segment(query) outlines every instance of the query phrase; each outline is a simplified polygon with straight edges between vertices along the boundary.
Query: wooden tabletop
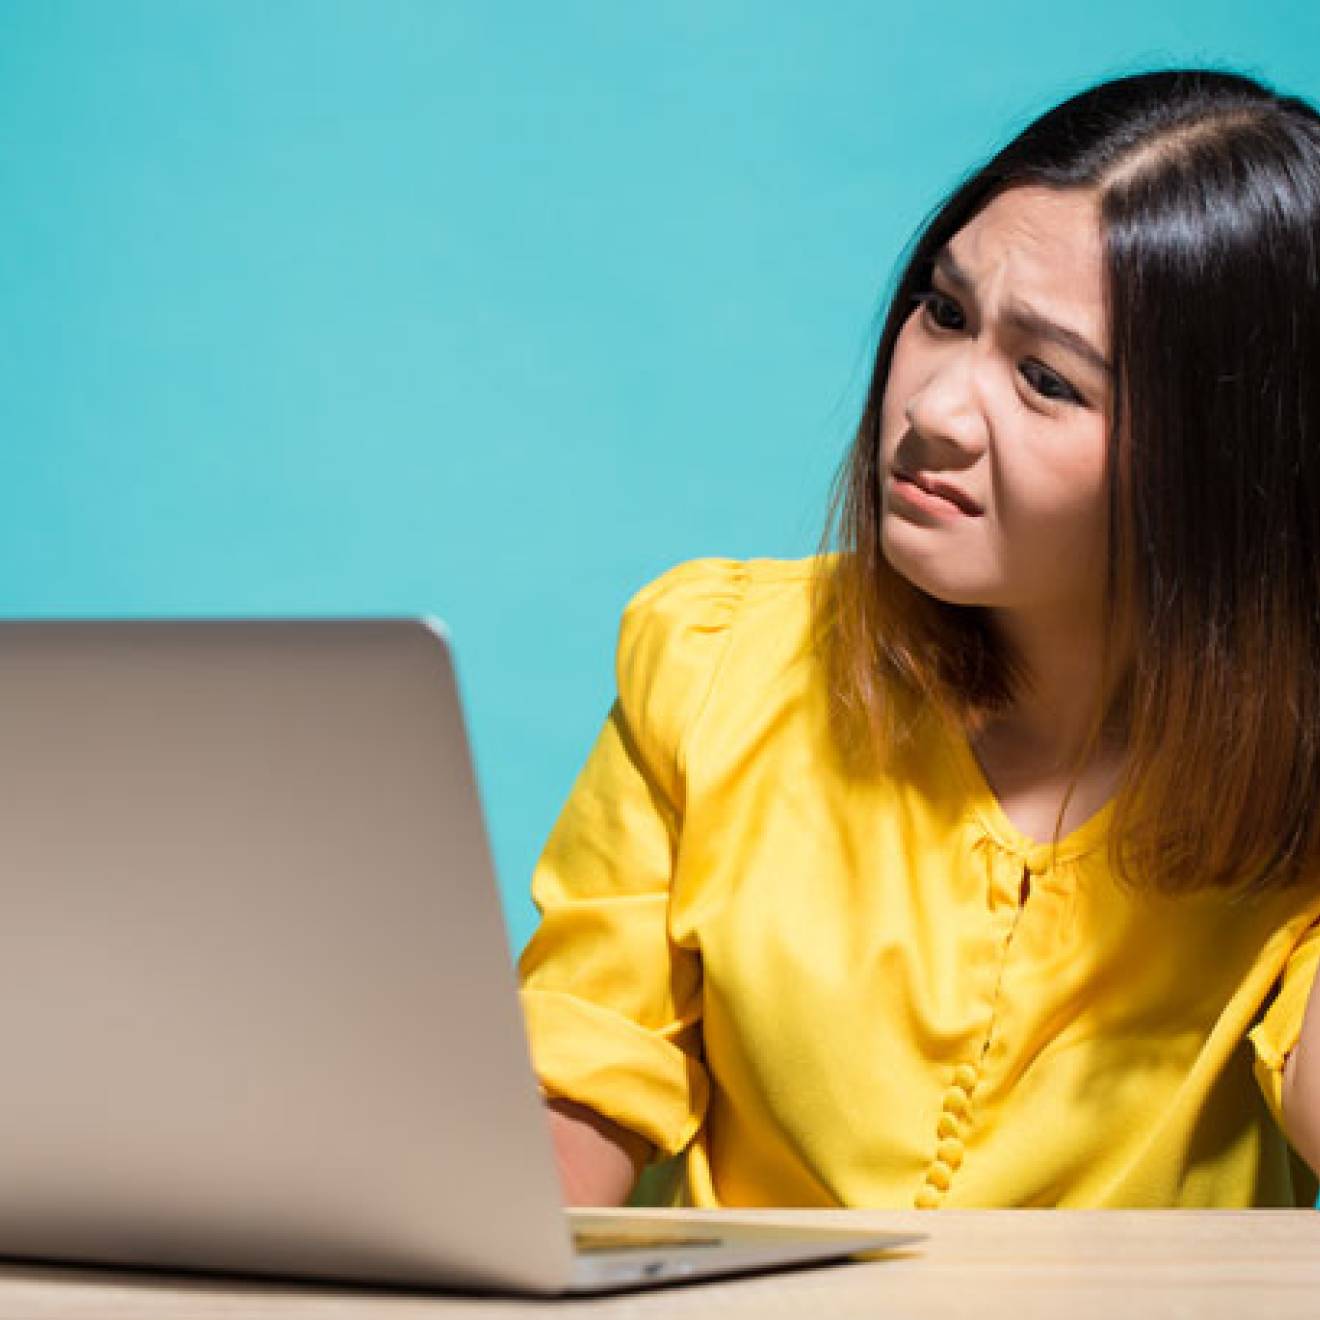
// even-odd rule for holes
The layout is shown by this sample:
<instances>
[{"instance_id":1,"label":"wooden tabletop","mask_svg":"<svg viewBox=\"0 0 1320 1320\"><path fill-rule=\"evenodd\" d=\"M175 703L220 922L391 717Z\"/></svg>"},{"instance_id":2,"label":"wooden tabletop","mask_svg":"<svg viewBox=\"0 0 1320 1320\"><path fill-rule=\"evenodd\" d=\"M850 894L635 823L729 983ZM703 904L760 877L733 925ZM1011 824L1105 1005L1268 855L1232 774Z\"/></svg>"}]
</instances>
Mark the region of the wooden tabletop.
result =
<instances>
[{"instance_id":1,"label":"wooden tabletop","mask_svg":"<svg viewBox=\"0 0 1320 1320\"><path fill-rule=\"evenodd\" d=\"M503 1298L466 1298L309 1285L0 1263L0 1316L100 1320L230 1320L249 1317L276 1320L408 1320L545 1315L602 1319L659 1316L958 1317L994 1320L1178 1317L1272 1319L1320 1316L1320 1214L1310 1210L1160 1211L943 1210L931 1212L764 1212L776 1222L830 1222L929 1234L926 1240L883 1259L677 1287L594 1300L537 1302ZM700 1217L700 1212L655 1212L659 1214Z\"/></svg>"}]
</instances>

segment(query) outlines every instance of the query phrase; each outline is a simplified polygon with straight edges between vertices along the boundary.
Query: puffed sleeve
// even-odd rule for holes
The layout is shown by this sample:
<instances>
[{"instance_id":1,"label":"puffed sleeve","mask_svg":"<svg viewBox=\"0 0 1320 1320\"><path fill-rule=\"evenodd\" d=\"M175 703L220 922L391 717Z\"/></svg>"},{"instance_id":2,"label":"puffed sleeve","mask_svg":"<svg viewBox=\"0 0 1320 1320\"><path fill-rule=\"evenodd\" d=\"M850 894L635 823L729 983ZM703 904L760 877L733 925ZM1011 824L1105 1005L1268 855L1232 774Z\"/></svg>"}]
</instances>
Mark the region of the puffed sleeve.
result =
<instances>
[{"instance_id":1,"label":"puffed sleeve","mask_svg":"<svg viewBox=\"0 0 1320 1320\"><path fill-rule=\"evenodd\" d=\"M1296 1045L1299 1038L1305 1009L1320 960L1320 921L1309 926L1298 941L1287 961L1277 991L1259 1022L1247 1035L1254 1048L1254 1068L1256 1077L1273 1116L1281 1129L1285 1130L1282 1109L1282 1073L1287 1056Z\"/></svg>"},{"instance_id":2,"label":"puffed sleeve","mask_svg":"<svg viewBox=\"0 0 1320 1320\"><path fill-rule=\"evenodd\" d=\"M702 1122L709 1092L701 1051L701 969L698 951L675 943L669 921L670 886L685 813L685 740L713 685L745 587L745 566L739 561L706 559L680 564L638 591L622 614L616 658L617 697L535 867L531 894L543 918L518 963L523 1007L535 1069L546 1094L579 1102L644 1137L665 1154L676 1154L690 1141Z\"/></svg>"}]
</instances>

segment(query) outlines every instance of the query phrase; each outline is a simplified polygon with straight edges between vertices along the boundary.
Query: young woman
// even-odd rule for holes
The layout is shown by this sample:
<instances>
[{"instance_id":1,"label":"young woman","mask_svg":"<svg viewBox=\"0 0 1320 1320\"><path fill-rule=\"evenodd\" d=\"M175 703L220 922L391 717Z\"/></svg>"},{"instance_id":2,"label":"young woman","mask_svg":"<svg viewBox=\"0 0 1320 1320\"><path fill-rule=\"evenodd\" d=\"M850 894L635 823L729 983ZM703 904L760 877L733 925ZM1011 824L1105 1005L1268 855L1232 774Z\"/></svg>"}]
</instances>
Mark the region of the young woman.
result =
<instances>
[{"instance_id":1,"label":"young woman","mask_svg":"<svg viewBox=\"0 0 1320 1320\"><path fill-rule=\"evenodd\" d=\"M1320 954L1320 118L1308 105L1226 72L1176 71L1112 80L1053 108L954 191L916 240L881 333L869 396L818 555L805 561L692 560L644 587L623 614L616 702L537 867L532 890L544 917L521 962L526 1017L571 1202L622 1201L647 1159L682 1155L685 1198L698 1205L1227 1206L1310 1204L1320 1158L1320 1006L1306 1010Z\"/></svg>"}]
</instances>

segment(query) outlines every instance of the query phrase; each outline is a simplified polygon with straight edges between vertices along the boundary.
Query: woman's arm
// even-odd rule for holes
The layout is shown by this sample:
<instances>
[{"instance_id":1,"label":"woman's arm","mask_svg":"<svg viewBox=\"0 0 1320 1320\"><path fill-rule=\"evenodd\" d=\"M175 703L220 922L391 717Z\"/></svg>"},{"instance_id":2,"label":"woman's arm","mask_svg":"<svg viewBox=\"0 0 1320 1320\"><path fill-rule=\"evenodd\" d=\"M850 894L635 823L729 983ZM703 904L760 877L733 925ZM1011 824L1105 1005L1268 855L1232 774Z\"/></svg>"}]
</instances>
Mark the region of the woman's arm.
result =
<instances>
[{"instance_id":1,"label":"woman's arm","mask_svg":"<svg viewBox=\"0 0 1320 1320\"><path fill-rule=\"evenodd\" d=\"M1320 980L1318 976L1310 990L1297 1045L1287 1056L1283 1072L1282 1105L1286 1136L1294 1148L1320 1177L1320 994L1316 993Z\"/></svg>"},{"instance_id":2,"label":"woman's arm","mask_svg":"<svg viewBox=\"0 0 1320 1320\"><path fill-rule=\"evenodd\" d=\"M621 1127L584 1106L555 1098L547 1102L555 1153L566 1206L594 1206L623 1205L652 1151L646 1139Z\"/></svg>"}]
</instances>

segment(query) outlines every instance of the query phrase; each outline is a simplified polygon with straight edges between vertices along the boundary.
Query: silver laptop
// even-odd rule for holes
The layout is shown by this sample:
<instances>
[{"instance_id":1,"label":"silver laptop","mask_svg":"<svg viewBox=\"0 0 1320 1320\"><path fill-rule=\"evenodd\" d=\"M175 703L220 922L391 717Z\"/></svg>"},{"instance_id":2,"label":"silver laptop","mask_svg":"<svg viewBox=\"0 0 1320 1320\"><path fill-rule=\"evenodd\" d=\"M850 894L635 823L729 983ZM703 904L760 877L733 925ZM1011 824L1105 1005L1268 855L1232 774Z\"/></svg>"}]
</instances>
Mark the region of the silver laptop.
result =
<instances>
[{"instance_id":1,"label":"silver laptop","mask_svg":"<svg viewBox=\"0 0 1320 1320\"><path fill-rule=\"evenodd\" d=\"M605 1289L831 1258L913 1242L914 1235L776 1229L765 1224L565 1213L521 1023L508 944L445 630L421 621L0 622L0 1256L544 1293Z\"/></svg>"}]
</instances>

